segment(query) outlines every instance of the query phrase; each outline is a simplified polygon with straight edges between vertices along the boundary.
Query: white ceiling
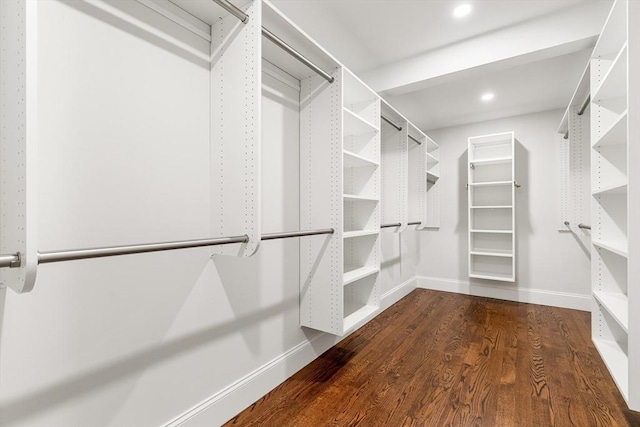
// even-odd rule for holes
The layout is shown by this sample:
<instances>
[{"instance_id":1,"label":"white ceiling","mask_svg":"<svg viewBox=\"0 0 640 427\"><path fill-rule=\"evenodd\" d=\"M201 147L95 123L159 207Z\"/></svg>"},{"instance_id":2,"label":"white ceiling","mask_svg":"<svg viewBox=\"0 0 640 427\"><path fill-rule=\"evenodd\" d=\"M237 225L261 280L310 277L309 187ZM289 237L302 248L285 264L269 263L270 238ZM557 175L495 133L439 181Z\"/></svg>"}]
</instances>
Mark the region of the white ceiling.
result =
<instances>
[{"instance_id":1,"label":"white ceiling","mask_svg":"<svg viewBox=\"0 0 640 427\"><path fill-rule=\"evenodd\" d=\"M568 103L588 59L589 52L606 17L611 2L607 0L486 0L465 1L439 0L270 0L273 4L343 63L384 96L386 100L423 130L564 107ZM462 19L453 19L452 10L461 3L470 3L473 7L472 13ZM479 102L479 95L488 89L497 95L492 103Z\"/></svg>"},{"instance_id":2,"label":"white ceiling","mask_svg":"<svg viewBox=\"0 0 640 427\"><path fill-rule=\"evenodd\" d=\"M391 62L503 28L585 2L585 0L489 0L464 1L444 0L273 0L272 3L354 72L358 73L370 70ZM474 6L473 14L459 20L453 18L452 11L457 4L469 3Z\"/></svg>"}]
</instances>

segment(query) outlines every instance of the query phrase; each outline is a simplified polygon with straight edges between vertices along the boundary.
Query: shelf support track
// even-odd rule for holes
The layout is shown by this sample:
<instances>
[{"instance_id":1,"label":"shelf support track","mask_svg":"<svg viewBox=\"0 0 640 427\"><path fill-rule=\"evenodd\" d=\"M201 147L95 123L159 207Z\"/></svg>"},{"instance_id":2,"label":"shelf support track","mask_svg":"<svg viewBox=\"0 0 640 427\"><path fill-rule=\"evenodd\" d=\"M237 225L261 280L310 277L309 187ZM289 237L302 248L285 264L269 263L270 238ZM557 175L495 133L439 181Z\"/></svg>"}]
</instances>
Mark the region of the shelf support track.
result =
<instances>
[{"instance_id":1,"label":"shelf support track","mask_svg":"<svg viewBox=\"0 0 640 427\"><path fill-rule=\"evenodd\" d=\"M206 239L190 240L120 246L79 249L58 251L38 252L38 264L42 264L96 258L154 252L212 246L237 243L247 243L250 238L246 235ZM334 234L334 228L324 229L271 233L262 235L260 240L270 240L327 234ZM15 254L0 255L0 268L18 268L21 264L20 252Z\"/></svg>"}]
</instances>

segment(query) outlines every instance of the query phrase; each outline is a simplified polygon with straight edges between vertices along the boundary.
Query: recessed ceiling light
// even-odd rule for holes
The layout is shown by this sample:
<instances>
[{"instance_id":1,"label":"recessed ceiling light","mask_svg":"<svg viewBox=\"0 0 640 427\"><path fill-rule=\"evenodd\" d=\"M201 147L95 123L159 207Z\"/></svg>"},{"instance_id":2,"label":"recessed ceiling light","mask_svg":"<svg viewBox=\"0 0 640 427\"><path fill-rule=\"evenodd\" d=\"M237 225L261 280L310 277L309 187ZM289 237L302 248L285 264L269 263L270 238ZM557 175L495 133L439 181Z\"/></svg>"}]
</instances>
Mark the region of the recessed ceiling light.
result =
<instances>
[{"instance_id":1,"label":"recessed ceiling light","mask_svg":"<svg viewBox=\"0 0 640 427\"><path fill-rule=\"evenodd\" d=\"M473 7L469 4L465 3L458 6L454 9L453 14L454 17L459 18L463 17L467 15L471 12L472 8Z\"/></svg>"},{"instance_id":2,"label":"recessed ceiling light","mask_svg":"<svg viewBox=\"0 0 640 427\"><path fill-rule=\"evenodd\" d=\"M487 93L486 93L481 96L481 100L485 102L488 102L494 99L495 96L494 93L489 92Z\"/></svg>"}]
</instances>

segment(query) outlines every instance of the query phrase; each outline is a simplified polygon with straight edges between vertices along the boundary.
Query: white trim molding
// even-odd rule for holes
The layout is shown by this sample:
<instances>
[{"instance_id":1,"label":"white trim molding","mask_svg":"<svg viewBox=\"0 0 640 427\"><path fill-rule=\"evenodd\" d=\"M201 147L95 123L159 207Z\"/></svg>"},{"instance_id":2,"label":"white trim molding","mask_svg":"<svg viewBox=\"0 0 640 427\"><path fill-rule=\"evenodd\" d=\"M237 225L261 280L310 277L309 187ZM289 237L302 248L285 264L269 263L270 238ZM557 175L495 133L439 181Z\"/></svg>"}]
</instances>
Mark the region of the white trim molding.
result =
<instances>
[{"instance_id":1,"label":"white trim molding","mask_svg":"<svg viewBox=\"0 0 640 427\"><path fill-rule=\"evenodd\" d=\"M341 337L319 332L316 336L299 344L232 384L216 393L169 422L163 427L194 427L206 425L220 425L226 422L314 360L327 350L350 334ZM418 280L414 277L409 280L395 287L381 296L380 307L376 314L377 315L403 298L416 288Z\"/></svg>"},{"instance_id":2,"label":"white trim molding","mask_svg":"<svg viewBox=\"0 0 640 427\"><path fill-rule=\"evenodd\" d=\"M587 311L591 311L591 295L561 292L537 289L530 289L515 287L496 286L488 283L486 284L471 283L467 281L433 277L417 276L417 288L442 291L477 296L499 299L518 302L552 306Z\"/></svg>"}]
</instances>

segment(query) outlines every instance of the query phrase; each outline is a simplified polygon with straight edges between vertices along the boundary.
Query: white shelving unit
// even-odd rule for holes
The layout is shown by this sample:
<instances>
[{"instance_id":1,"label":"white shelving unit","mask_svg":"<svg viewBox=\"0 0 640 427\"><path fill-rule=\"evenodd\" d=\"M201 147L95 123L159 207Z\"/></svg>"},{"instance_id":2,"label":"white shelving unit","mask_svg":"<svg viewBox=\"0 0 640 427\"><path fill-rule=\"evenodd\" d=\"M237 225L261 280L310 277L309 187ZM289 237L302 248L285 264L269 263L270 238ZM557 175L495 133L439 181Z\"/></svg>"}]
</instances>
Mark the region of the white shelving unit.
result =
<instances>
[{"instance_id":1,"label":"white shelving unit","mask_svg":"<svg viewBox=\"0 0 640 427\"><path fill-rule=\"evenodd\" d=\"M427 170L426 173L426 190L427 194L426 201L426 228L440 228L440 155L439 153L440 149L439 145L427 136L426 139L426 154L425 152Z\"/></svg>"},{"instance_id":2,"label":"white shelving unit","mask_svg":"<svg viewBox=\"0 0 640 427\"><path fill-rule=\"evenodd\" d=\"M635 1L617 0L613 6L592 55L590 81L591 91L591 128L592 250L591 260L593 300L592 307L592 335L594 343L631 410L640 410L640 317L637 313L640 309L640 227L637 222L640 211L640 161L638 118L640 114L638 84L636 76L640 73L638 53L640 49L638 25L639 26L640 5Z\"/></svg>"},{"instance_id":3,"label":"white shelving unit","mask_svg":"<svg viewBox=\"0 0 640 427\"><path fill-rule=\"evenodd\" d=\"M468 165L469 249L469 277L482 279L515 282L515 175L514 138L513 132L472 137L468 138Z\"/></svg>"}]
</instances>

